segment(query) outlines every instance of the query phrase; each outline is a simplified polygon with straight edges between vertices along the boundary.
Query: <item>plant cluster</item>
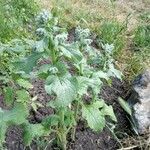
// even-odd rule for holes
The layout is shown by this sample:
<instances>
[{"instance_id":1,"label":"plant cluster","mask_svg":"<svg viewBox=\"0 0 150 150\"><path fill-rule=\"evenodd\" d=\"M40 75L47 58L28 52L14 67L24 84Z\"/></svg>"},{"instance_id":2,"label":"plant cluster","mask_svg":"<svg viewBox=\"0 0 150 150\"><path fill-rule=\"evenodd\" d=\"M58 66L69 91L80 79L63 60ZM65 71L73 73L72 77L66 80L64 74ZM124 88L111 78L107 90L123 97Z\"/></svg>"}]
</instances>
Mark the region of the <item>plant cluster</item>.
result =
<instances>
[{"instance_id":1,"label":"plant cluster","mask_svg":"<svg viewBox=\"0 0 150 150\"><path fill-rule=\"evenodd\" d=\"M66 150L67 146L67 138L70 133L73 140L75 139L75 133L77 124L79 120L86 120L88 126L95 131L102 131L106 124L106 117L108 116L111 120L115 122L117 121L112 106L108 106L99 96L100 90L104 82L111 84L111 77L113 76L121 79L121 73L114 66L114 59L112 58L114 45L101 44L102 49L101 51L93 47L92 44L91 34L89 29L84 29L77 27L75 31L75 38L73 42L68 39L68 33L65 29L58 26L58 19L50 13L46 11L42 11L36 18L37 29L36 31L37 37L36 41L30 40L26 40L26 42L19 47L19 52L15 47L13 54L19 53L15 59L11 63L11 72L9 76L10 79L7 87L3 90L5 101L11 106L11 110L6 110L0 109L0 140L2 144L5 140L5 134L8 127L13 124L21 125L24 130L23 135L25 145L29 146L31 143L33 138L39 137L53 133L55 134L57 143L63 150ZM42 106L37 100L36 102L37 97L31 97L29 93L30 88L34 88L30 82L31 78L42 78L45 82L45 91L54 98L47 103L47 106L54 108L54 114L47 117L40 123L36 124L31 124L27 119L30 108L37 112L37 108ZM39 61L47 58L50 62L50 64L42 64L37 70L33 69ZM8 48L5 44L3 51L10 51L11 46L8 43ZM31 48L31 52L27 50ZM88 100L84 98L88 96Z\"/></svg>"}]
</instances>

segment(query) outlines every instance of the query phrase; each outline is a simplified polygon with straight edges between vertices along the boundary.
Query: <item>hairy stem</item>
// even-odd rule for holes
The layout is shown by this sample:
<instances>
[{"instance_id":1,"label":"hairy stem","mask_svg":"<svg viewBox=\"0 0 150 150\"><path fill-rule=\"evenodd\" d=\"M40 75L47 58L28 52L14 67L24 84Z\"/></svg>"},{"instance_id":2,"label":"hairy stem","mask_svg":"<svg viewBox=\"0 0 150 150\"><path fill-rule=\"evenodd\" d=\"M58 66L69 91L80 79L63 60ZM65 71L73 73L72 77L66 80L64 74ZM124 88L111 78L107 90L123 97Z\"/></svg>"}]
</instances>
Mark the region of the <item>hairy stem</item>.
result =
<instances>
[{"instance_id":1,"label":"hairy stem","mask_svg":"<svg viewBox=\"0 0 150 150\"><path fill-rule=\"evenodd\" d=\"M60 118L59 131L58 135L60 143L62 150L66 150L67 148L67 136L66 127L64 123L64 117L65 117L64 113L65 113L63 108L60 108L59 114Z\"/></svg>"},{"instance_id":2,"label":"hairy stem","mask_svg":"<svg viewBox=\"0 0 150 150\"><path fill-rule=\"evenodd\" d=\"M80 105L79 101L77 101L75 109L74 118L75 116L76 123L78 121L78 117L79 107L79 103ZM72 132L71 137L73 141L75 141L76 127L76 125L74 125L73 129L72 127Z\"/></svg>"}]
</instances>

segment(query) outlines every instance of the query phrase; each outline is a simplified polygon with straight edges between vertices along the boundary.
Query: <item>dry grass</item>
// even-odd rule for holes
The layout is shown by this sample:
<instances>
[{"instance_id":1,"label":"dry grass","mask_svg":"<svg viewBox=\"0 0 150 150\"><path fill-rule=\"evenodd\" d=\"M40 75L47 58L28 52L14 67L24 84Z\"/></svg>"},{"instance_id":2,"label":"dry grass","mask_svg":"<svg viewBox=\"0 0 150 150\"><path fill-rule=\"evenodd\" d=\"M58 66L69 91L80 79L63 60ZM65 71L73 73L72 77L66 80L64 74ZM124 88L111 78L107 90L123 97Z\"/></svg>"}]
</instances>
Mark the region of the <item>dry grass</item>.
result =
<instances>
[{"instance_id":1,"label":"dry grass","mask_svg":"<svg viewBox=\"0 0 150 150\"><path fill-rule=\"evenodd\" d=\"M135 149L142 150L149 150L150 148L150 133L147 133L147 134L140 136L129 136L123 139L122 140L122 145L124 147L118 150L137 150Z\"/></svg>"},{"instance_id":2,"label":"dry grass","mask_svg":"<svg viewBox=\"0 0 150 150\"><path fill-rule=\"evenodd\" d=\"M82 17L92 29L96 27L100 24L101 20L105 18L110 19L116 19L120 22L123 22L126 18L128 14L132 14L131 15L128 27L130 31L131 30L137 25L138 21L138 17L140 13L144 10L148 10L150 7L150 1L146 0L118 0L114 2L111 2L111 0L36 0L40 2L42 7L48 9L54 7L59 7L61 11L62 19L71 25L75 25L79 23Z\"/></svg>"}]
</instances>

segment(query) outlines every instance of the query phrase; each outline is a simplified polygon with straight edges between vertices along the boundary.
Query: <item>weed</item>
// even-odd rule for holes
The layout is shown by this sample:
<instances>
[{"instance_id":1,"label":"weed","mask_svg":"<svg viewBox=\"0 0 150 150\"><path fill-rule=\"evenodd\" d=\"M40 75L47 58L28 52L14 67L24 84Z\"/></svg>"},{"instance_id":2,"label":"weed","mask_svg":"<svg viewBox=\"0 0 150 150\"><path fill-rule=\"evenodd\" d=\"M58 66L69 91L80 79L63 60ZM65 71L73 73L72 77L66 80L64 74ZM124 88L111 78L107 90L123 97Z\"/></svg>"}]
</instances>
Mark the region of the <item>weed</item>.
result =
<instances>
[{"instance_id":1,"label":"weed","mask_svg":"<svg viewBox=\"0 0 150 150\"><path fill-rule=\"evenodd\" d=\"M109 44L113 43L114 47L115 54L116 56L121 54L121 51L124 47L124 35L125 31L124 33L126 26L123 24L119 24L116 20L114 21L104 21L100 26L97 32L98 32L98 34L102 40L103 43L107 43Z\"/></svg>"}]
</instances>

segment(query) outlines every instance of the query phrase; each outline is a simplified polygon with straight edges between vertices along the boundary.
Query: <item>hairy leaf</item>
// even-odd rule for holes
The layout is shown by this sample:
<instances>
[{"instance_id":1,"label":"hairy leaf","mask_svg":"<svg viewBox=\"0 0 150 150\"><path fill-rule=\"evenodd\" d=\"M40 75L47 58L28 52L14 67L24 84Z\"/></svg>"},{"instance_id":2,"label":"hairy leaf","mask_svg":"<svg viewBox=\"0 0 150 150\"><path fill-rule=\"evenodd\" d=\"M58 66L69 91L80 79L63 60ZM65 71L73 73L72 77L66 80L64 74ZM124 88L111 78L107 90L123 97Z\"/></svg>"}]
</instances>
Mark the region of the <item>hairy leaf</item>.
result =
<instances>
[{"instance_id":1,"label":"hairy leaf","mask_svg":"<svg viewBox=\"0 0 150 150\"><path fill-rule=\"evenodd\" d=\"M79 76L77 77L78 85L78 94L81 95L88 93L87 92L87 91L89 84L89 78L81 76Z\"/></svg>"},{"instance_id":2,"label":"hairy leaf","mask_svg":"<svg viewBox=\"0 0 150 150\"><path fill-rule=\"evenodd\" d=\"M28 89L33 88L33 86L28 80L22 79L18 79L17 82L20 86L26 89Z\"/></svg>"},{"instance_id":3,"label":"hairy leaf","mask_svg":"<svg viewBox=\"0 0 150 150\"><path fill-rule=\"evenodd\" d=\"M50 127L58 125L60 117L59 119L59 116L55 115L51 115L47 117L42 121L43 126L47 129L50 129Z\"/></svg>"},{"instance_id":4,"label":"hairy leaf","mask_svg":"<svg viewBox=\"0 0 150 150\"><path fill-rule=\"evenodd\" d=\"M117 119L114 113L112 106L107 106L106 103L101 111L104 115L109 116L113 121L117 122Z\"/></svg>"},{"instance_id":5,"label":"hairy leaf","mask_svg":"<svg viewBox=\"0 0 150 150\"><path fill-rule=\"evenodd\" d=\"M50 94L55 93L57 97L56 102L58 106L63 106L61 107L67 106L74 100L76 92L76 89L73 82L68 78L64 77L60 77L60 78L57 76L51 75L53 76L49 76L46 81L45 89L48 94Z\"/></svg>"},{"instance_id":6,"label":"hairy leaf","mask_svg":"<svg viewBox=\"0 0 150 150\"><path fill-rule=\"evenodd\" d=\"M122 75L122 74L119 70L115 69L113 64L109 64L109 68L108 75L111 76L117 77L117 78L121 80L122 78L121 79Z\"/></svg>"},{"instance_id":7,"label":"hairy leaf","mask_svg":"<svg viewBox=\"0 0 150 150\"><path fill-rule=\"evenodd\" d=\"M76 63L81 61L83 59L83 55L82 54L79 50L78 46L75 44L66 44L63 46L59 47L63 54L65 56L71 59L73 59L71 60L76 62Z\"/></svg>"},{"instance_id":8,"label":"hairy leaf","mask_svg":"<svg viewBox=\"0 0 150 150\"><path fill-rule=\"evenodd\" d=\"M30 94L25 90L20 90L16 91L16 94L17 102L26 103L31 99Z\"/></svg>"},{"instance_id":9,"label":"hairy leaf","mask_svg":"<svg viewBox=\"0 0 150 150\"><path fill-rule=\"evenodd\" d=\"M89 127L95 131L102 131L105 126L105 119L103 114L102 113L99 109L100 108L103 106L103 102L101 101L96 101L96 102L90 105L83 105L82 108L82 114L83 118L85 118L87 120Z\"/></svg>"},{"instance_id":10,"label":"hairy leaf","mask_svg":"<svg viewBox=\"0 0 150 150\"><path fill-rule=\"evenodd\" d=\"M40 137L44 135L48 135L50 133L48 131L44 129L44 127L40 124L32 124L26 123L23 128L24 128L23 135L23 140L25 145L28 146L29 146L34 138Z\"/></svg>"},{"instance_id":11,"label":"hairy leaf","mask_svg":"<svg viewBox=\"0 0 150 150\"><path fill-rule=\"evenodd\" d=\"M0 141L3 142L5 141L5 137L6 131L9 126L9 125L14 124L19 125L25 123L27 120L26 119L29 113L28 109L22 104L18 103L17 102L12 110L4 110L0 111Z\"/></svg>"},{"instance_id":12,"label":"hairy leaf","mask_svg":"<svg viewBox=\"0 0 150 150\"><path fill-rule=\"evenodd\" d=\"M119 103L124 110L131 116L132 116L132 112L130 107L128 103L120 97L118 99Z\"/></svg>"},{"instance_id":13,"label":"hairy leaf","mask_svg":"<svg viewBox=\"0 0 150 150\"><path fill-rule=\"evenodd\" d=\"M33 68L36 64L40 57L41 58L42 57L42 53L39 53L33 52L31 55L17 62L14 62L14 66L16 67L17 71L23 71L28 74L33 70Z\"/></svg>"},{"instance_id":14,"label":"hairy leaf","mask_svg":"<svg viewBox=\"0 0 150 150\"><path fill-rule=\"evenodd\" d=\"M12 87L5 87L4 90L4 99L7 106L11 106L14 100L14 91Z\"/></svg>"}]
</instances>

